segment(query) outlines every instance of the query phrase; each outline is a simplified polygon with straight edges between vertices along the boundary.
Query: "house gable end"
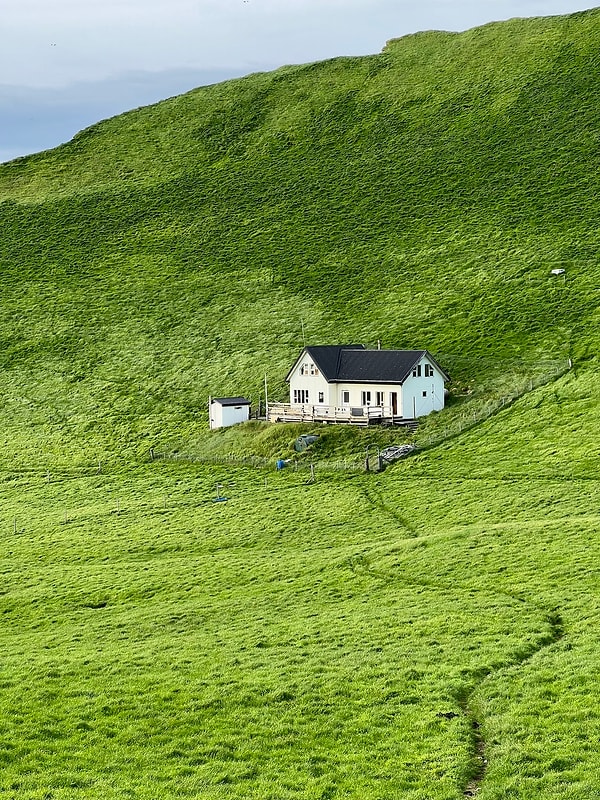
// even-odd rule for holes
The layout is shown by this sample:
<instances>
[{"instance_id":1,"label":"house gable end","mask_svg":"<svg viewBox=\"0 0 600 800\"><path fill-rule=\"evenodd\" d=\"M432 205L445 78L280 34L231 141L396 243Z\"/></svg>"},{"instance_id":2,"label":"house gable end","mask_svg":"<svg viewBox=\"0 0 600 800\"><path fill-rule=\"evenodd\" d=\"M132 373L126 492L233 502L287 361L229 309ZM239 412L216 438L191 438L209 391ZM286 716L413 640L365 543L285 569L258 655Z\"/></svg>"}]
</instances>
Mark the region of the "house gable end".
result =
<instances>
[{"instance_id":1,"label":"house gable end","mask_svg":"<svg viewBox=\"0 0 600 800\"><path fill-rule=\"evenodd\" d=\"M288 383L302 361L308 358L314 363L327 382L334 382L337 378L341 354L344 350L360 350L364 351L364 345L348 345L336 346L325 345L321 346L313 346L304 348L286 377Z\"/></svg>"},{"instance_id":2,"label":"house gable end","mask_svg":"<svg viewBox=\"0 0 600 800\"><path fill-rule=\"evenodd\" d=\"M427 359L431 364L442 376L445 382L451 380L450 376L439 364L429 351L424 351L422 359Z\"/></svg>"}]
</instances>

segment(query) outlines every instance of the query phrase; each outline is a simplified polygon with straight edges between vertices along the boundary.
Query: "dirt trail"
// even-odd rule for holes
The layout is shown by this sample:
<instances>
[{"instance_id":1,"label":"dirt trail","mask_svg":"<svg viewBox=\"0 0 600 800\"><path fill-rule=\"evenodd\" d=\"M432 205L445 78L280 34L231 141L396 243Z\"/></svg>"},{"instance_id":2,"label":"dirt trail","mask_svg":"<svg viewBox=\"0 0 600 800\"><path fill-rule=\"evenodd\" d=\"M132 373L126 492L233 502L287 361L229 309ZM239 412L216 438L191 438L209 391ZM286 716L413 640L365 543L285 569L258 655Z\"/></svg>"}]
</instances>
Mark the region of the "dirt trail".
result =
<instances>
[{"instance_id":1,"label":"dirt trail","mask_svg":"<svg viewBox=\"0 0 600 800\"><path fill-rule=\"evenodd\" d=\"M474 695L484 681L494 676L497 672L489 672L480 683L471 690L469 694L459 699L459 704L471 727L471 739L473 772L463 792L464 798L472 798L476 797L482 786L487 768L486 743L483 733L481 723L475 716L471 704ZM511 666L522 666L543 650L561 640L564 635L564 630L562 618L558 612L554 611L546 616L550 627L550 634L541 640L536 648L514 662Z\"/></svg>"}]
</instances>

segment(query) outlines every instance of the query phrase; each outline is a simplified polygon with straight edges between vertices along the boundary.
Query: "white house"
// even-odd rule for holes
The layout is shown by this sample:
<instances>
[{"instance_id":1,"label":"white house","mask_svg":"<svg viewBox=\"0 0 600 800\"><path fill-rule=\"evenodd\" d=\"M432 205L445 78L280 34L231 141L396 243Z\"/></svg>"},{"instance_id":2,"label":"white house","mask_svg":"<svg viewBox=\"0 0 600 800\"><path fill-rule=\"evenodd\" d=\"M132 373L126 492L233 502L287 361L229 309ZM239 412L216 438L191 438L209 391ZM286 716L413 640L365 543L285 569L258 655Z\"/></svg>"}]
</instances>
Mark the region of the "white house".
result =
<instances>
[{"instance_id":1,"label":"white house","mask_svg":"<svg viewBox=\"0 0 600 800\"><path fill-rule=\"evenodd\" d=\"M400 423L406 420L413 420L444 407L444 383L450 378L427 350L366 350L363 345L306 346L285 378L290 384L290 404L269 404L269 420L312 420L366 424L370 421L390 421Z\"/></svg>"},{"instance_id":2,"label":"white house","mask_svg":"<svg viewBox=\"0 0 600 800\"><path fill-rule=\"evenodd\" d=\"M250 414L250 401L242 397L226 397L222 398L209 398L209 425L211 429L225 427L248 421Z\"/></svg>"}]
</instances>

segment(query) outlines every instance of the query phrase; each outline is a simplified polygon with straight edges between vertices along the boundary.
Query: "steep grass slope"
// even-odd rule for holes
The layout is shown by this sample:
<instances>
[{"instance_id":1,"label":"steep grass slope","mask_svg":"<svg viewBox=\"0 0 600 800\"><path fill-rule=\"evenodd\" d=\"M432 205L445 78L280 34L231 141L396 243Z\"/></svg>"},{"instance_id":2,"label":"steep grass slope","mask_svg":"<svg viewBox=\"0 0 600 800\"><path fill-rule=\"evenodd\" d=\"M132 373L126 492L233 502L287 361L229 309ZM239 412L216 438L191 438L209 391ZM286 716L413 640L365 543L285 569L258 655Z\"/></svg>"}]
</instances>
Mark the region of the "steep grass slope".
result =
<instances>
[{"instance_id":1,"label":"steep grass slope","mask_svg":"<svg viewBox=\"0 0 600 800\"><path fill-rule=\"evenodd\" d=\"M6 424L22 426L21 442L40 441L45 458L89 460L117 449L137 456L152 446L193 444L208 394L245 393L257 399L267 372L274 397L284 394L283 378L302 341L302 322L309 342L354 340L394 347L427 347L439 355L459 382L475 385L540 358L586 357L596 349L598 68L599 13L594 10L564 18L522 20L483 27L463 34L427 33L390 42L381 55L286 68L211 87L98 124L57 150L13 162L0 168L3 362ZM568 268L564 284L549 276L555 266Z\"/></svg>"},{"instance_id":2,"label":"steep grass slope","mask_svg":"<svg viewBox=\"0 0 600 800\"><path fill-rule=\"evenodd\" d=\"M515 21L459 34L429 33L390 42L381 55L285 69L209 88L99 124L60 149L0 167L1 358L0 607L0 794L22 800L124 798L345 798L589 800L598 796L600 779L597 657L599 486L597 331L598 61L600 11L563 18ZM208 393L259 393L266 370L274 393L301 343L302 321L311 342L360 341L430 348L449 366L462 393L544 370L538 364L571 355L574 369L510 405L488 421L377 475L280 473L169 462L135 465L150 447L209 451L221 446L275 453L296 431L271 425L207 436L202 408ZM548 274L554 266L567 268L564 281Z\"/></svg>"}]
</instances>

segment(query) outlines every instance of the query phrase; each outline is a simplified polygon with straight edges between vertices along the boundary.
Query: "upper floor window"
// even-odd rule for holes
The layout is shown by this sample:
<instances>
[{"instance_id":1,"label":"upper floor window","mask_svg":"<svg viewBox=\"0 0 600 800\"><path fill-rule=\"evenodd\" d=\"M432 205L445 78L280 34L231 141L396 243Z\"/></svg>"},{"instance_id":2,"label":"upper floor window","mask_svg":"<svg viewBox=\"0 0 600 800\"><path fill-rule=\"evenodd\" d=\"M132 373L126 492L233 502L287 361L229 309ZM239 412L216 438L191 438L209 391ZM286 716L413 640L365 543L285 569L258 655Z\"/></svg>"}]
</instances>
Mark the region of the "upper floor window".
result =
<instances>
[{"instance_id":1,"label":"upper floor window","mask_svg":"<svg viewBox=\"0 0 600 800\"><path fill-rule=\"evenodd\" d=\"M434 373L433 367L429 364L425 364L425 377L433 377Z\"/></svg>"},{"instance_id":2,"label":"upper floor window","mask_svg":"<svg viewBox=\"0 0 600 800\"><path fill-rule=\"evenodd\" d=\"M412 373L413 377L421 377L422 372L421 369L421 364L417 364L413 369Z\"/></svg>"},{"instance_id":3,"label":"upper floor window","mask_svg":"<svg viewBox=\"0 0 600 800\"><path fill-rule=\"evenodd\" d=\"M300 368L300 375L310 375L314 376L319 375L319 371L317 367L316 367L314 363L303 363Z\"/></svg>"}]
</instances>

